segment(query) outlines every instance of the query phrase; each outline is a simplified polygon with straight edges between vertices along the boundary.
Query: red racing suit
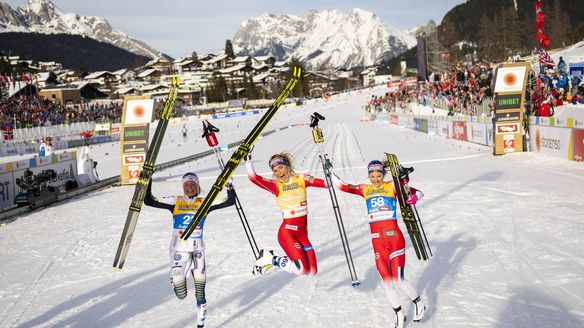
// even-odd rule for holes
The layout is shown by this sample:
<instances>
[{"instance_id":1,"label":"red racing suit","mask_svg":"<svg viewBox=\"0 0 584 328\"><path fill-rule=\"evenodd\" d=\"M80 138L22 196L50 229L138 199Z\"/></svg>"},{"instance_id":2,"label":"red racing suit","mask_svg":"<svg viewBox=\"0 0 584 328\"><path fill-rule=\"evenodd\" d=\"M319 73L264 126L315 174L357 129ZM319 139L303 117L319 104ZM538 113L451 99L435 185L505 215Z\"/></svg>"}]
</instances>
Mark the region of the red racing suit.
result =
<instances>
[{"instance_id":1,"label":"red racing suit","mask_svg":"<svg viewBox=\"0 0 584 328\"><path fill-rule=\"evenodd\" d=\"M346 183L333 174L333 182L336 187L344 192L355 194L364 197L366 202L376 266L381 277L384 282L388 282L392 280L401 280L404 278L405 256L405 242L403 234L398 225L397 220L397 202L396 193L392 182L384 181L382 185L378 187L368 184L364 184L354 185ZM412 193L417 195L418 199L422 197L422 193L415 189L410 187Z\"/></svg>"},{"instance_id":2,"label":"red racing suit","mask_svg":"<svg viewBox=\"0 0 584 328\"><path fill-rule=\"evenodd\" d=\"M290 259L301 264L301 268L300 275L316 275L318 270L316 257L314 249L308 238L307 225L307 216L308 212L306 187L326 188L326 184L324 180L316 178L306 174L293 173L288 182L280 182L276 179L267 179L257 175L251 161L247 161L246 166L249 179L255 184L261 188L270 192L276 196L276 201L282 213L283 221L278 232L278 240L282 248Z\"/></svg>"}]
</instances>

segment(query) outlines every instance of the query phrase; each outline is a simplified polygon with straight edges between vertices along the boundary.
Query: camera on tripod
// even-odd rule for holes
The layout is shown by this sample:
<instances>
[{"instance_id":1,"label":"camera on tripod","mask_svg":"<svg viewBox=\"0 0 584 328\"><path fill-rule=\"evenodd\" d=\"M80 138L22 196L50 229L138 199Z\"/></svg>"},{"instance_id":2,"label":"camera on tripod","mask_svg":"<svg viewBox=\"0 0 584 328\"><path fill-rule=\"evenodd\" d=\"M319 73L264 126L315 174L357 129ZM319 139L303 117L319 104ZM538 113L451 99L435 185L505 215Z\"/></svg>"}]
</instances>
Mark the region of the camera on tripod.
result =
<instances>
[{"instance_id":1,"label":"camera on tripod","mask_svg":"<svg viewBox=\"0 0 584 328\"><path fill-rule=\"evenodd\" d=\"M15 202L18 206L23 206L30 205L31 207L41 205L47 205L57 200L59 190L50 185L49 182L57 177L55 170L51 169L44 170L35 175L30 169L26 169L21 178L16 178L16 184L21 188L21 192L16 195Z\"/></svg>"}]
</instances>

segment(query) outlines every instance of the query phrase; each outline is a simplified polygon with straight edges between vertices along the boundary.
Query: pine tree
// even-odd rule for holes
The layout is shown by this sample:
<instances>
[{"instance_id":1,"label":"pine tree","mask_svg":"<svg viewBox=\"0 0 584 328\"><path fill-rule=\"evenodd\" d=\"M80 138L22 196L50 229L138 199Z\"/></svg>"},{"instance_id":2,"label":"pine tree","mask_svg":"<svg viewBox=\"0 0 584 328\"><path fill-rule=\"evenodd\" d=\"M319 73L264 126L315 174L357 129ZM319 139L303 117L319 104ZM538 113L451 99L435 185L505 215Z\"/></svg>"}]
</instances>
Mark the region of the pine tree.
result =
<instances>
[{"instance_id":1,"label":"pine tree","mask_svg":"<svg viewBox=\"0 0 584 328\"><path fill-rule=\"evenodd\" d=\"M198 55L196 51L193 51L191 55L191 59L195 64L199 64L199 62Z\"/></svg>"},{"instance_id":2,"label":"pine tree","mask_svg":"<svg viewBox=\"0 0 584 328\"><path fill-rule=\"evenodd\" d=\"M230 58L235 58L235 56L232 43L231 40L227 39L225 43L225 55L226 55Z\"/></svg>"}]
</instances>

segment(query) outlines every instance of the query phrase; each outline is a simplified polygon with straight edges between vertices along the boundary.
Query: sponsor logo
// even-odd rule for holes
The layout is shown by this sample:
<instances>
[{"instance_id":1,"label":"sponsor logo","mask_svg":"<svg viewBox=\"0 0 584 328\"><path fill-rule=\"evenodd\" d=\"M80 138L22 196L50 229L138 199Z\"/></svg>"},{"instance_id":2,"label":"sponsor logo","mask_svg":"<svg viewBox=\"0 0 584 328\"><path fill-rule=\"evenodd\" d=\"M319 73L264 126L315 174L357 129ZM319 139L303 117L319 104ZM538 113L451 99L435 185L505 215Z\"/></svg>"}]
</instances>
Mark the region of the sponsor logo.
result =
<instances>
[{"instance_id":1,"label":"sponsor logo","mask_svg":"<svg viewBox=\"0 0 584 328\"><path fill-rule=\"evenodd\" d=\"M294 243L294 247L298 249L301 249L301 245L298 243Z\"/></svg>"},{"instance_id":2,"label":"sponsor logo","mask_svg":"<svg viewBox=\"0 0 584 328\"><path fill-rule=\"evenodd\" d=\"M541 148L547 148L555 150L559 150L561 145L559 139L550 139L542 137L540 143L541 141Z\"/></svg>"},{"instance_id":3,"label":"sponsor logo","mask_svg":"<svg viewBox=\"0 0 584 328\"><path fill-rule=\"evenodd\" d=\"M519 121L520 116L521 116L520 112L516 112L502 113L496 112L495 115L495 122L498 123L502 122Z\"/></svg>"},{"instance_id":4,"label":"sponsor logo","mask_svg":"<svg viewBox=\"0 0 584 328\"><path fill-rule=\"evenodd\" d=\"M147 147L146 143L139 143L137 144L125 144L124 143L122 152L125 154L130 153L145 153L147 148Z\"/></svg>"},{"instance_id":5,"label":"sponsor logo","mask_svg":"<svg viewBox=\"0 0 584 328\"><path fill-rule=\"evenodd\" d=\"M140 164L144 163L145 159L145 155L143 154L135 154L137 155L132 155L124 156L124 164L127 165L136 164Z\"/></svg>"},{"instance_id":6,"label":"sponsor logo","mask_svg":"<svg viewBox=\"0 0 584 328\"><path fill-rule=\"evenodd\" d=\"M171 275L176 276L181 276L182 274L182 270L180 269L175 269L174 271L173 269L173 274Z\"/></svg>"},{"instance_id":7,"label":"sponsor logo","mask_svg":"<svg viewBox=\"0 0 584 328\"><path fill-rule=\"evenodd\" d=\"M495 109L496 111L500 110L509 109L517 109L521 108L521 106L522 94L518 93L519 94L505 95L498 95L496 99L495 105Z\"/></svg>"},{"instance_id":8,"label":"sponsor logo","mask_svg":"<svg viewBox=\"0 0 584 328\"><path fill-rule=\"evenodd\" d=\"M176 254L175 253L174 258L176 261L180 261L182 258L181 254Z\"/></svg>"},{"instance_id":9,"label":"sponsor logo","mask_svg":"<svg viewBox=\"0 0 584 328\"><path fill-rule=\"evenodd\" d=\"M519 125L518 123L515 123L511 124L499 124L496 126L497 130L497 134L512 133L518 133L519 131Z\"/></svg>"},{"instance_id":10,"label":"sponsor logo","mask_svg":"<svg viewBox=\"0 0 584 328\"><path fill-rule=\"evenodd\" d=\"M124 127L123 132L123 136L124 142L131 141L144 141L148 140L148 126L146 125L141 125L139 126L128 126Z\"/></svg>"},{"instance_id":11,"label":"sponsor logo","mask_svg":"<svg viewBox=\"0 0 584 328\"><path fill-rule=\"evenodd\" d=\"M285 229L296 231L297 231L298 227L298 226L286 224L285 227Z\"/></svg>"},{"instance_id":12,"label":"sponsor logo","mask_svg":"<svg viewBox=\"0 0 584 328\"><path fill-rule=\"evenodd\" d=\"M504 136L503 147L504 145L504 152L514 152L515 150L515 143L514 136L511 134Z\"/></svg>"},{"instance_id":13,"label":"sponsor logo","mask_svg":"<svg viewBox=\"0 0 584 328\"><path fill-rule=\"evenodd\" d=\"M373 239L378 238L379 238L379 233L372 233L371 236Z\"/></svg>"},{"instance_id":14,"label":"sponsor logo","mask_svg":"<svg viewBox=\"0 0 584 328\"><path fill-rule=\"evenodd\" d=\"M287 191L296 189L300 187L299 183L298 182L294 182L294 183L287 184L282 187L282 191Z\"/></svg>"},{"instance_id":15,"label":"sponsor logo","mask_svg":"<svg viewBox=\"0 0 584 328\"><path fill-rule=\"evenodd\" d=\"M376 260L380 260L380 254L377 252L374 253L375 259Z\"/></svg>"},{"instance_id":16,"label":"sponsor logo","mask_svg":"<svg viewBox=\"0 0 584 328\"><path fill-rule=\"evenodd\" d=\"M194 255L194 257L198 259L202 257L202 252L196 252Z\"/></svg>"},{"instance_id":17,"label":"sponsor logo","mask_svg":"<svg viewBox=\"0 0 584 328\"><path fill-rule=\"evenodd\" d=\"M384 235L387 237L391 237L396 235L396 234L395 230L388 230L384 232Z\"/></svg>"}]
</instances>

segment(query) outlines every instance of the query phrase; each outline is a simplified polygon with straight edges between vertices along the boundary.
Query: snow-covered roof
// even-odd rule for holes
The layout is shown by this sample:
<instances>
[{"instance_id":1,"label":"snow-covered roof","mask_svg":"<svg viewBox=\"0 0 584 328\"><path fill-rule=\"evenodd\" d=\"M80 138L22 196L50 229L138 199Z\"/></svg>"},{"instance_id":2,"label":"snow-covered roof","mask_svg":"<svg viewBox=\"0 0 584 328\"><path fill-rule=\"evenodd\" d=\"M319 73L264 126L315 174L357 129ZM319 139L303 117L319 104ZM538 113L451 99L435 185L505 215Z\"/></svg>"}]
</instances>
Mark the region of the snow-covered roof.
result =
<instances>
[{"instance_id":1,"label":"snow-covered roof","mask_svg":"<svg viewBox=\"0 0 584 328\"><path fill-rule=\"evenodd\" d=\"M248 56L239 56L235 58L232 61L235 63L241 63L245 62L251 58Z\"/></svg>"},{"instance_id":2,"label":"snow-covered roof","mask_svg":"<svg viewBox=\"0 0 584 328\"><path fill-rule=\"evenodd\" d=\"M262 82L264 79L270 76L270 74L269 72L265 72L265 73L258 74L253 77L253 82L256 83Z\"/></svg>"},{"instance_id":3,"label":"snow-covered roof","mask_svg":"<svg viewBox=\"0 0 584 328\"><path fill-rule=\"evenodd\" d=\"M253 60L260 62L264 62L270 59L271 58L273 58L273 56L255 56L257 57L253 57Z\"/></svg>"},{"instance_id":4,"label":"snow-covered roof","mask_svg":"<svg viewBox=\"0 0 584 328\"><path fill-rule=\"evenodd\" d=\"M146 70L137 75L138 78L142 78L147 77L156 72L159 72L155 69L149 69L147 70Z\"/></svg>"},{"instance_id":5,"label":"snow-covered roof","mask_svg":"<svg viewBox=\"0 0 584 328\"><path fill-rule=\"evenodd\" d=\"M123 87L125 88L120 88L115 91L116 94L125 94L133 92L138 90L137 88L133 87Z\"/></svg>"},{"instance_id":6,"label":"snow-covered roof","mask_svg":"<svg viewBox=\"0 0 584 328\"><path fill-rule=\"evenodd\" d=\"M282 67L288 65L288 61L276 61L274 64L275 67Z\"/></svg>"},{"instance_id":7,"label":"snow-covered roof","mask_svg":"<svg viewBox=\"0 0 584 328\"><path fill-rule=\"evenodd\" d=\"M105 75L114 75L114 74L108 71L99 71L92 73L86 76L85 79L94 79L99 78Z\"/></svg>"},{"instance_id":8,"label":"snow-covered roof","mask_svg":"<svg viewBox=\"0 0 584 328\"><path fill-rule=\"evenodd\" d=\"M156 89L167 88L167 86L160 84L155 84L153 85L147 85L140 88L141 91L147 91L145 92L156 90Z\"/></svg>"},{"instance_id":9,"label":"snow-covered roof","mask_svg":"<svg viewBox=\"0 0 584 328\"><path fill-rule=\"evenodd\" d=\"M251 65L253 66L251 67L255 70L260 70L264 68L270 68L270 66L262 63L262 64Z\"/></svg>"},{"instance_id":10,"label":"snow-covered roof","mask_svg":"<svg viewBox=\"0 0 584 328\"><path fill-rule=\"evenodd\" d=\"M240 70L246 67L246 65L244 64L239 64L227 68L218 70L219 73L224 74L235 72Z\"/></svg>"},{"instance_id":11,"label":"snow-covered roof","mask_svg":"<svg viewBox=\"0 0 584 328\"><path fill-rule=\"evenodd\" d=\"M216 56L204 62L204 63L211 64L218 62L227 58L227 56L225 55L218 55L220 56Z\"/></svg>"}]
</instances>

